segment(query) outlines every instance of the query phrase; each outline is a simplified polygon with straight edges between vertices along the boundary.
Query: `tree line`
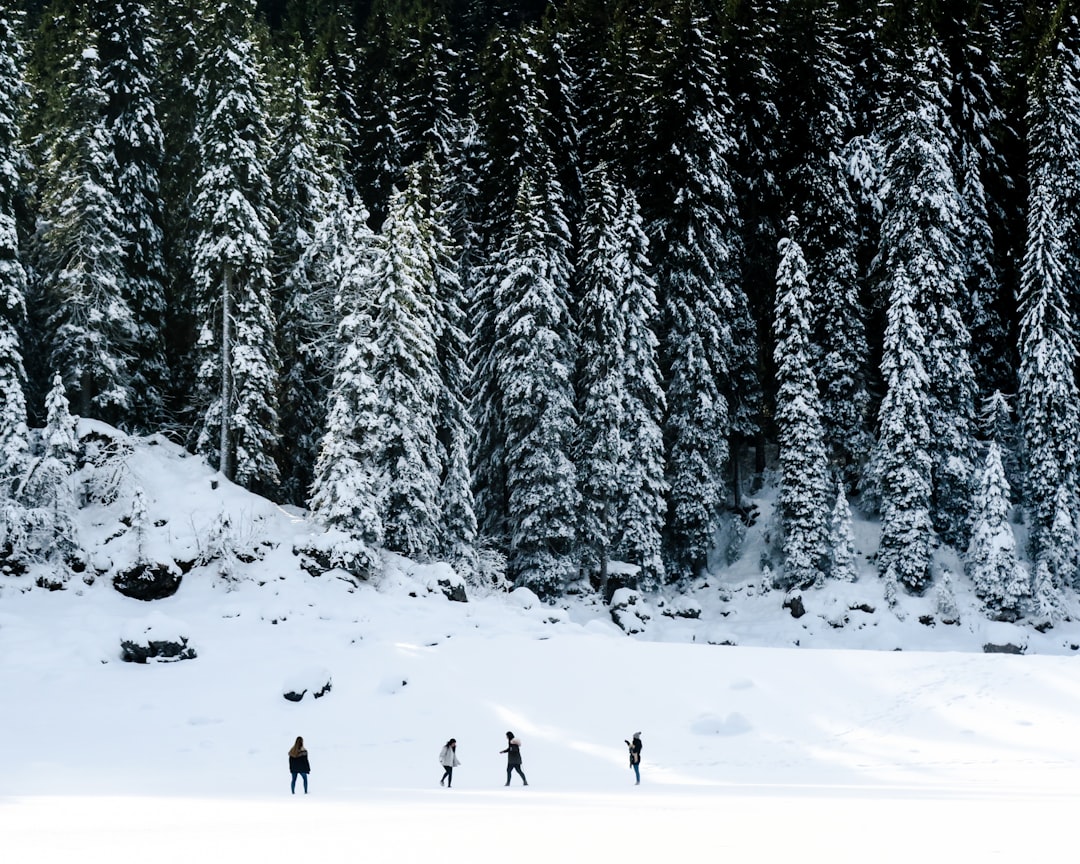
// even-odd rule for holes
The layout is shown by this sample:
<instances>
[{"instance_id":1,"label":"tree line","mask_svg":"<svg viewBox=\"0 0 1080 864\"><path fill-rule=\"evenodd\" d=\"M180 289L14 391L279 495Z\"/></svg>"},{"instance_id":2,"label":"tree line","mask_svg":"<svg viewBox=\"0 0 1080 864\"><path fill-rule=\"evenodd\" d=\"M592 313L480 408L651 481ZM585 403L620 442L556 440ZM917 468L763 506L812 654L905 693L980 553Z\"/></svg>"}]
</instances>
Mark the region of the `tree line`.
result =
<instances>
[{"instance_id":1,"label":"tree line","mask_svg":"<svg viewBox=\"0 0 1080 864\"><path fill-rule=\"evenodd\" d=\"M69 439L66 409L138 433L166 431L247 489L308 508L327 528L331 562L361 574L378 567L380 550L451 563L468 576L496 561L509 579L551 598L580 586L683 584L716 559L718 536L746 528L746 490L774 468L780 485L770 570L783 590L854 577L849 499L881 521L876 563L889 596L949 583L931 564L939 543L957 548L990 616L1052 625L1080 584L1075 318L1080 307L1080 106L1077 20L1065 0L936 3L929 0L566 0L560 3L427 0L50 1L0 12L0 483L5 516L0 542L7 560L48 558L67 568L79 553L41 540L60 531L45 505L74 462L49 451ZM1013 537L1014 513L1023 513L1024 543Z\"/></svg>"}]
</instances>

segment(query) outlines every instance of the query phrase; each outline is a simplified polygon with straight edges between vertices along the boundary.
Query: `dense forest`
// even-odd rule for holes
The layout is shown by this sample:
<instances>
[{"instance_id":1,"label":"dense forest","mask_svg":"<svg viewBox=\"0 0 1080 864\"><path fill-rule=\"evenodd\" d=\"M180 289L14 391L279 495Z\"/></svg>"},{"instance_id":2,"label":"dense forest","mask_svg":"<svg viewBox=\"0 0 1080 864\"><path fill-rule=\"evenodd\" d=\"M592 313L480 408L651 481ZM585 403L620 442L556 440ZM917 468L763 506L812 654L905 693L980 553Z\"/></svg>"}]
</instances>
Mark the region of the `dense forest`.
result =
<instances>
[{"instance_id":1,"label":"dense forest","mask_svg":"<svg viewBox=\"0 0 1080 864\"><path fill-rule=\"evenodd\" d=\"M241 486L310 511L328 530L329 561L362 576L378 566L380 550L450 563L467 575L492 566L543 596L629 583L642 591L694 578L716 553L716 537L756 517L746 498L770 475L779 485L773 580L783 590L852 577L851 506L881 522L877 566L888 592L922 593L936 580L931 555L943 543L958 551L990 617L1051 625L1079 584L1080 413L1075 340L1080 284L1080 27L1068 0L726 0L355 0L32 0L0 12L0 556L8 571L31 559L77 569L81 553L69 530L79 449L72 414L181 441Z\"/></svg>"}]
</instances>

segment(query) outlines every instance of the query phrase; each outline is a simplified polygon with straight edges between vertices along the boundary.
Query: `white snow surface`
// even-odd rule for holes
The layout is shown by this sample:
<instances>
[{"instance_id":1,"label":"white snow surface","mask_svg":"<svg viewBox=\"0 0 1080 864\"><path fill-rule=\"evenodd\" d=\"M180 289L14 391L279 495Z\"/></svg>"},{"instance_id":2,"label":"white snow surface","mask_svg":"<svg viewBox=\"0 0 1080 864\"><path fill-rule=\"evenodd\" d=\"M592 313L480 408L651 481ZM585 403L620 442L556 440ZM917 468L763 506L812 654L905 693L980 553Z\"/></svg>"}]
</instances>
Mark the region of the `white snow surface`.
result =
<instances>
[{"instance_id":1,"label":"white snow surface","mask_svg":"<svg viewBox=\"0 0 1080 864\"><path fill-rule=\"evenodd\" d=\"M526 591L469 590L469 603L451 602L437 589L446 567L416 567L396 558L379 584L358 584L330 573L316 578L297 568L291 546L313 531L304 518L217 480L209 468L162 439L137 444L128 463L129 479L145 491L155 533L143 547L191 553L208 523L224 510L260 558L223 581L212 564L189 571L174 597L148 603L122 597L105 577L52 592L30 587L29 578L0 580L0 849L6 862L362 861L373 862L781 861L1015 861L1072 845L1073 816L1080 793L1080 681L1076 624L1043 632L979 618L962 575L955 577L960 624L937 622L931 594L890 611L860 547L860 580L801 593L808 614L793 619L757 568L763 546L751 528L737 563L703 579L688 598L644 596L635 608L645 630L629 637L596 598L580 597L553 608ZM188 638L196 659L143 665L120 662L120 639L148 632ZM120 566L135 544L115 531L119 502L84 513L83 534L100 537L96 567ZM309 795L290 794L286 751L302 734L312 761ZM504 787L506 731L520 738L528 786ZM453 789L440 788L439 749L452 736L459 742ZM624 741L640 729L644 743L641 786L634 786ZM317 687L331 679L333 687L323 698L286 702L282 692L297 684ZM1018 645L1026 656L982 653L987 643ZM867 540L875 526L856 525L856 540Z\"/></svg>"}]
</instances>

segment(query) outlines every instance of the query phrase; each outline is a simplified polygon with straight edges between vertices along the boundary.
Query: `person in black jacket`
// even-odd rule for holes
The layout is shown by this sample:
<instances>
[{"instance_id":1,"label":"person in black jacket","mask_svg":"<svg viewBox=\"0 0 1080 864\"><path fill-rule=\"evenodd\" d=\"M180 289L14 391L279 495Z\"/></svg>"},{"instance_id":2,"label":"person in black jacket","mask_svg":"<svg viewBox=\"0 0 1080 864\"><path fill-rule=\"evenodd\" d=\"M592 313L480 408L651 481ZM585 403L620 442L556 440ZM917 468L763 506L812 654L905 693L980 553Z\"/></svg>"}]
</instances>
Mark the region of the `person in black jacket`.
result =
<instances>
[{"instance_id":1,"label":"person in black jacket","mask_svg":"<svg viewBox=\"0 0 1080 864\"><path fill-rule=\"evenodd\" d=\"M507 766L507 775L506 786L510 786L512 771L516 770L526 787L528 784L521 767L522 763L520 751L520 741L515 737L513 732L509 731L506 734L508 742L508 747L500 752L508 755Z\"/></svg>"},{"instance_id":2,"label":"person in black jacket","mask_svg":"<svg viewBox=\"0 0 1080 864\"><path fill-rule=\"evenodd\" d=\"M307 751L304 746L303 738L298 736L293 746L289 751L289 769L291 773L291 790L294 795L297 776L301 776L303 780L304 793L308 794L308 775L311 771Z\"/></svg>"},{"instance_id":3,"label":"person in black jacket","mask_svg":"<svg viewBox=\"0 0 1080 864\"><path fill-rule=\"evenodd\" d=\"M641 732L634 732L632 742L624 739L629 749L630 766L634 771L636 779L635 785L640 785L640 768L642 745Z\"/></svg>"}]
</instances>

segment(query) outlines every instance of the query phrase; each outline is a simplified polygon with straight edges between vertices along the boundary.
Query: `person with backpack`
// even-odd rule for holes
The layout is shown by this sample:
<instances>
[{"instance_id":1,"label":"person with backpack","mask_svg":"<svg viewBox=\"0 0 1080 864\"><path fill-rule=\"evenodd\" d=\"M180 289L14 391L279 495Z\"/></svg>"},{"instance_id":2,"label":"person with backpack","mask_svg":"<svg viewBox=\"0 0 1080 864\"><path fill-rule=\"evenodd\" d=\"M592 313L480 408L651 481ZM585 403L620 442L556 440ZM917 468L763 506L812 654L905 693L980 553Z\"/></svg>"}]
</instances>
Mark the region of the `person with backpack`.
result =
<instances>
[{"instance_id":1,"label":"person with backpack","mask_svg":"<svg viewBox=\"0 0 1080 864\"><path fill-rule=\"evenodd\" d=\"M632 737L632 741L624 739L629 749L629 754L630 766L634 771L636 780L635 785L640 785L640 767L642 747L641 732L635 732Z\"/></svg>"},{"instance_id":2,"label":"person with backpack","mask_svg":"<svg viewBox=\"0 0 1080 864\"><path fill-rule=\"evenodd\" d=\"M444 768L444 773L440 781L440 786L451 788L453 769L461 764L456 756L456 739L450 738L440 751L439 758L440 763Z\"/></svg>"},{"instance_id":3,"label":"person with backpack","mask_svg":"<svg viewBox=\"0 0 1080 864\"><path fill-rule=\"evenodd\" d=\"M520 741L515 737L513 732L509 731L506 734L508 742L507 748L499 752L502 754L507 754L507 775L506 786L510 786L512 773L515 769L521 778L524 786L529 786L521 767L522 761L520 750Z\"/></svg>"},{"instance_id":4,"label":"person with backpack","mask_svg":"<svg viewBox=\"0 0 1080 864\"><path fill-rule=\"evenodd\" d=\"M308 794L308 775L311 770L307 752L302 737L298 736L293 746L289 751L289 769L291 773L291 793L295 794L296 779L299 774L303 780L304 794Z\"/></svg>"}]
</instances>

